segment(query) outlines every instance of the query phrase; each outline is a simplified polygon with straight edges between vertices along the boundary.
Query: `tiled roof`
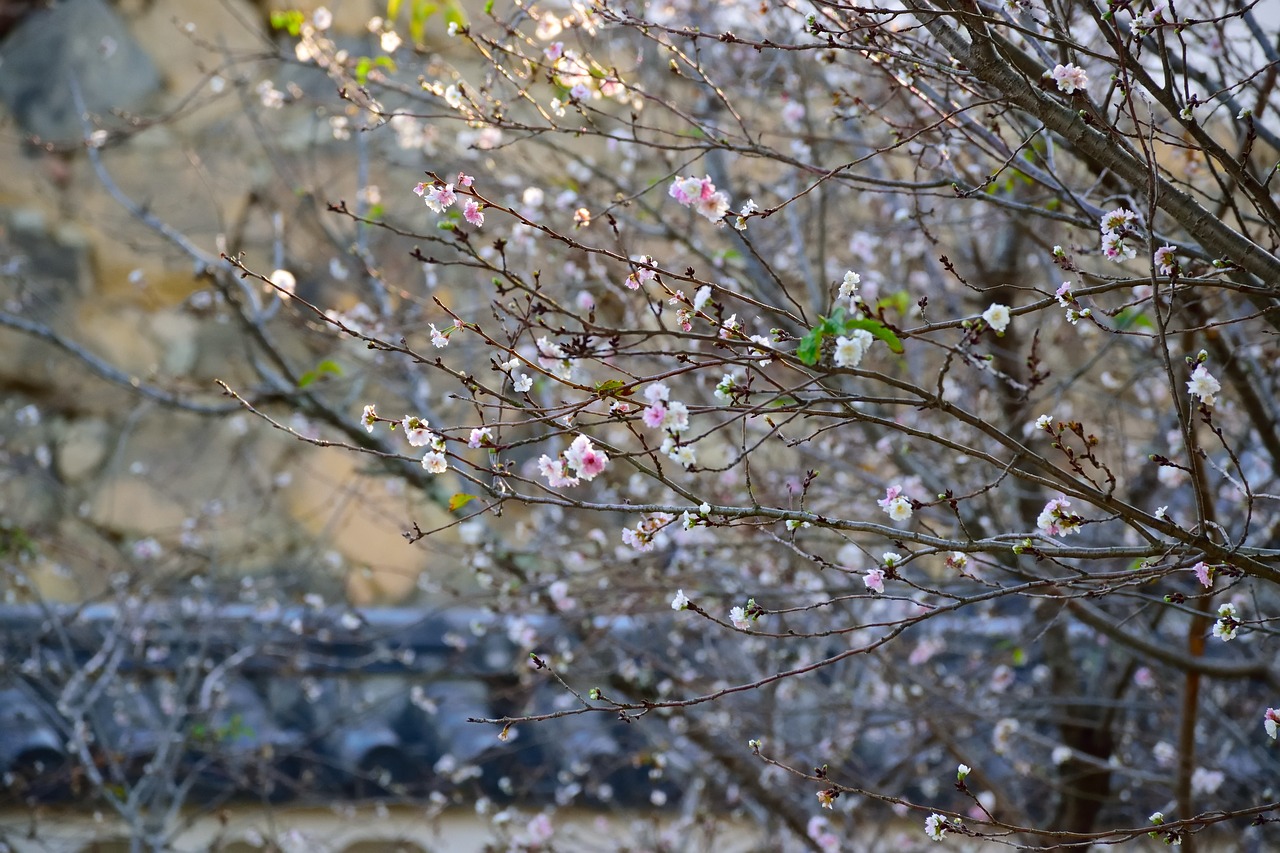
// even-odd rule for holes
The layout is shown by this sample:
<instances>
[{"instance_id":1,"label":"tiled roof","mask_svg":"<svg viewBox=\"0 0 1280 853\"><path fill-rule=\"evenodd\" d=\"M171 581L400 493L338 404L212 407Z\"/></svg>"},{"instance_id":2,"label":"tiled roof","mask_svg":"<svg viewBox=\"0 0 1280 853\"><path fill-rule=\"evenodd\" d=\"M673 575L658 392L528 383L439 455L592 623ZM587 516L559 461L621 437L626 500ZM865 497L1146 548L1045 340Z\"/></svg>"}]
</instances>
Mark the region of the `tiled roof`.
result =
<instances>
[{"instance_id":1,"label":"tiled roof","mask_svg":"<svg viewBox=\"0 0 1280 853\"><path fill-rule=\"evenodd\" d=\"M477 631L493 618L475 610L425 614L420 610L320 610L303 607L269 610L237 605L187 613L178 603L126 613L109 605L51 612L24 607L0 607L0 652L9 664L0 686L0 798L12 800L72 800L85 791L75 744L87 743L94 762L135 780L169 742L179 744L179 778L195 775L191 798L210 801L234 794L274 797L423 797L435 793L550 803L566 784L577 785L579 804L597 799L649 805L654 788L674 790L667 779L650 780L643 745L634 728L602 714L521 728L502 741L497 727L467 721L531 708L544 711L563 707L564 691L521 683L520 672L528 669L526 654L497 630Z\"/></svg>"}]
</instances>

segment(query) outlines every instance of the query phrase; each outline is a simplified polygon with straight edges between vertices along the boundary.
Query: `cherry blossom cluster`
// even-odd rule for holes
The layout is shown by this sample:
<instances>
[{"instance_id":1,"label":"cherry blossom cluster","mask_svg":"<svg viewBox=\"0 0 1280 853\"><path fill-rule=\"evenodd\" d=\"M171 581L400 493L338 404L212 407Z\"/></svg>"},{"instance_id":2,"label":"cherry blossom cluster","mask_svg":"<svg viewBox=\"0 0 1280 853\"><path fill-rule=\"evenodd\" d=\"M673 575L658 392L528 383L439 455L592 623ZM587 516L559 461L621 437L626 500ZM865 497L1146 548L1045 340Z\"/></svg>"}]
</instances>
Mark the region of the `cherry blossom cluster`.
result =
<instances>
[{"instance_id":1,"label":"cherry blossom cluster","mask_svg":"<svg viewBox=\"0 0 1280 853\"><path fill-rule=\"evenodd\" d=\"M1136 225L1138 221L1138 214L1133 210L1121 207L1107 213L1100 219L1101 247L1104 254L1111 261L1120 262L1136 258L1136 250L1133 239L1138 236Z\"/></svg>"},{"instance_id":2,"label":"cherry blossom cluster","mask_svg":"<svg viewBox=\"0 0 1280 853\"><path fill-rule=\"evenodd\" d=\"M564 452L553 459L544 453L538 461L538 470L552 488L564 488L577 486L581 480L590 481L603 472L608 464L608 457L603 451L595 447L586 435L578 435Z\"/></svg>"},{"instance_id":3,"label":"cherry blossom cluster","mask_svg":"<svg viewBox=\"0 0 1280 853\"><path fill-rule=\"evenodd\" d=\"M624 282L625 287L632 290L640 289L644 285L656 279L656 272L651 268L655 262L651 256L643 255L632 258L639 264L646 265L636 267L628 276Z\"/></svg>"},{"instance_id":4,"label":"cherry blossom cluster","mask_svg":"<svg viewBox=\"0 0 1280 853\"><path fill-rule=\"evenodd\" d=\"M663 512L656 512L644 515L634 528L625 528L622 533L622 542L640 552L653 551L663 529L675 519L673 515Z\"/></svg>"},{"instance_id":5,"label":"cherry blossom cluster","mask_svg":"<svg viewBox=\"0 0 1280 853\"><path fill-rule=\"evenodd\" d=\"M1055 293L1058 304L1066 310L1066 319L1073 325L1077 325L1081 318L1091 316L1091 309L1081 307L1072 290L1072 283L1064 280Z\"/></svg>"},{"instance_id":6,"label":"cherry blossom cluster","mask_svg":"<svg viewBox=\"0 0 1280 853\"><path fill-rule=\"evenodd\" d=\"M943 841L951 825L946 816L938 813L933 813L926 819L925 826L925 832L930 838L936 842Z\"/></svg>"},{"instance_id":7,"label":"cherry blossom cluster","mask_svg":"<svg viewBox=\"0 0 1280 853\"><path fill-rule=\"evenodd\" d=\"M845 272L840 284L838 293L839 298L850 300L851 302L856 301L859 295L859 286L862 280L859 274L850 270Z\"/></svg>"},{"instance_id":8,"label":"cherry blossom cluster","mask_svg":"<svg viewBox=\"0 0 1280 853\"><path fill-rule=\"evenodd\" d=\"M411 447L430 447L422 459L421 465L431 474L443 474L448 467L445 451L446 447L444 439L429 429L427 420L415 416L406 416L400 423L405 437Z\"/></svg>"},{"instance_id":9,"label":"cherry blossom cluster","mask_svg":"<svg viewBox=\"0 0 1280 853\"><path fill-rule=\"evenodd\" d=\"M413 190L424 202L428 208L437 213L443 213L457 202L458 197L453 183L444 183L437 181L430 184L419 182ZM463 218L472 225L478 228L484 224L483 205L475 199L468 197L463 206ZM460 172L457 178L457 186L471 188L475 178Z\"/></svg>"},{"instance_id":10,"label":"cherry blossom cluster","mask_svg":"<svg viewBox=\"0 0 1280 853\"><path fill-rule=\"evenodd\" d=\"M902 494L902 486L894 485L887 488L885 498L877 501L878 505L895 521L903 521L912 517L913 508L911 500Z\"/></svg>"},{"instance_id":11,"label":"cherry blossom cluster","mask_svg":"<svg viewBox=\"0 0 1280 853\"><path fill-rule=\"evenodd\" d=\"M642 422L651 429L661 430L665 433L660 452L687 469L696 464L696 451L693 446L682 442L680 436L689 429L689 410L683 402L670 400L670 388L663 382L653 382L645 388L644 395L648 404L641 414Z\"/></svg>"},{"instance_id":12,"label":"cherry blossom cluster","mask_svg":"<svg viewBox=\"0 0 1280 853\"><path fill-rule=\"evenodd\" d=\"M855 368L859 366L866 352L875 340L874 336L866 330L856 329L848 337L842 336L837 337L832 357L835 366L845 368Z\"/></svg>"},{"instance_id":13,"label":"cherry blossom cluster","mask_svg":"<svg viewBox=\"0 0 1280 853\"><path fill-rule=\"evenodd\" d=\"M721 221L729 209L730 203L727 195L722 191L718 191L708 175L700 179L692 177L676 177L669 188L669 195L683 206L692 208L708 220L717 223Z\"/></svg>"},{"instance_id":14,"label":"cherry blossom cluster","mask_svg":"<svg viewBox=\"0 0 1280 853\"><path fill-rule=\"evenodd\" d=\"M1051 71L1045 72L1054 82L1059 90L1066 94L1072 94L1077 91L1084 91L1088 83L1088 78L1084 69L1069 63L1064 65L1058 63Z\"/></svg>"},{"instance_id":15,"label":"cherry blossom cluster","mask_svg":"<svg viewBox=\"0 0 1280 853\"><path fill-rule=\"evenodd\" d=\"M1228 602L1220 605L1217 611L1217 618L1212 631L1213 636L1225 642L1235 639L1241 624L1237 618L1238 614L1236 606L1232 603Z\"/></svg>"},{"instance_id":16,"label":"cherry blossom cluster","mask_svg":"<svg viewBox=\"0 0 1280 853\"><path fill-rule=\"evenodd\" d=\"M1153 3L1151 8L1144 13L1135 17L1131 24L1132 31L1137 37L1145 36L1160 26L1171 22L1172 20L1166 0L1159 0Z\"/></svg>"},{"instance_id":17,"label":"cherry blossom cluster","mask_svg":"<svg viewBox=\"0 0 1280 853\"><path fill-rule=\"evenodd\" d=\"M1037 527L1048 535L1060 537L1079 532L1083 520L1069 511L1070 503L1063 495L1048 501L1037 519Z\"/></svg>"}]
</instances>

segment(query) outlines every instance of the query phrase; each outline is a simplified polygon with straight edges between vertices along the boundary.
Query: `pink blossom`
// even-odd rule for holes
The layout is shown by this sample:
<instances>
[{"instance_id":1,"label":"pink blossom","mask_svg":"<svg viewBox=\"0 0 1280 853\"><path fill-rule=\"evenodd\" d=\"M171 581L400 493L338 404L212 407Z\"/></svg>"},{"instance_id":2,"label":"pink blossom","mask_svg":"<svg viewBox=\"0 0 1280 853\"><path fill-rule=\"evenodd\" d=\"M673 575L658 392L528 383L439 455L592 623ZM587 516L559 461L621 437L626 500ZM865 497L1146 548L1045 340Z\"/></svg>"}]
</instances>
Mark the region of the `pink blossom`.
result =
<instances>
[{"instance_id":1,"label":"pink blossom","mask_svg":"<svg viewBox=\"0 0 1280 853\"><path fill-rule=\"evenodd\" d=\"M1136 250L1131 243L1126 242L1126 233L1109 231L1102 234L1102 247L1104 255L1110 260L1117 262L1121 262L1125 260L1130 260L1136 257Z\"/></svg>"},{"instance_id":2,"label":"pink blossom","mask_svg":"<svg viewBox=\"0 0 1280 853\"><path fill-rule=\"evenodd\" d=\"M1064 281L1055 293L1059 305L1064 308L1069 308L1075 300L1072 290L1072 282Z\"/></svg>"},{"instance_id":3,"label":"pink blossom","mask_svg":"<svg viewBox=\"0 0 1280 853\"><path fill-rule=\"evenodd\" d=\"M1204 562L1200 561L1195 564L1192 569L1198 581L1206 588L1211 588L1213 581L1213 569Z\"/></svg>"},{"instance_id":4,"label":"pink blossom","mask_svg":"<svg viewBox=\"0 0 1280 853\"><path fill-rule=\"evenodd\" d=\"M578 435L565 453L566 462L583 480L590 481L603 472L608 462L608 458L605 453L595 448L588 437L584 435Z\"/></svg>"},{"instance_id":5,"label":"pink blossom","mask_svg":"<svg viewBox=\"0 0 1280 853\"><path fill-rule=\"evenodd\" d=\"M661 382L653 382L646 387L643 393L646 400L651 404L662 402L669 400L670 390L668 386Z\"/></svg>"},{"instance_id":6,"label":"pink blossom","mask_svg":"<svg viewBox=\"0 0 1280 853\"><path fill-rule=\"evenodd\" d=\"M457 184L462 187L468 188L472 187L475 178L460 172L457 177Z\"/></svg>"},{"instance_id":7,"label":"pink blossom","mask_svg":"<svg viewBox=\"0 0 1280 853\"><path fill-rule=\"evenodd\" d=\"M1112 210L1103 215L1100 221L1100 231L1104 234L1108 232L1117 232L1127 230L1137 221L1138 215L1135 211L1123 207Z\"/></svg>"},{"instance_id":8,"label":"pink blossom","mask_svg":"<svg viewBox=\"0 0 1280 853\"><path fill-rule=\"evenodd\" d=\"M910 518L913 511L911 501L901 495L902 489L898 484L887 488L885 498L876 502L894 521L902 521Z\"/></svg>"},{"instance_id":9,"label":"pink blossom","mask_svg":"<svg viewBox=\"0 0 1280 853\"><path fill-rule=\"evenodd\" d=\"M1157 268L1160 274L1166 276L1172 275L1178 266L1175 253L1175 247L1169 245L1165 245L1155 250L1153 257L1153 263Z\"/></svg>"},{"instance_id":10,"label":"pink blossom","mask_svg":"<svg viewBox=\"0 0 1280 853\"><path fill-rule=\"evenodd\" d=\"M656 429L661 427L667 415L667 408L660 402L656 402L645 408L642 418L646 426L652 429Z\"/></svg>"},{"instance_id":11,"label":"pink blossom","mask_svg":"<svg viewBox=\"0 0 1280 853\"><path fill-rule=\"evenodd\" d=\"M625 528L621 535L623 543L631 547L640 552L645 552L653 550L654 544L651 535L632 528Z\"/></svg>"},{"instance_id":12,"label":"pink blossom","mask_svg":"<svg viewBox=\"0 0 1280 853\"><path fill-rule=\"evenodd\" d=\"M535 816L530 820L526 827L526 831L534 845L541 845L550 840L553 835L555 830L550 818L544 813Z\"/></svg>"},{"instance_id":13,"label":"pink blossom","mask_svg":"<svg viewBox=\"0 0 1280 853\"><path fill-rule=\"evenodd\" d=\"M437 474L444 473L447 469L448 464L447 459L443 453L437 450L433 450L427 452L423 457L421 463L424 469L433 474Z\"/></svg>"},{"instance_id":14,"label":"pink blossom","mask_svg":"<svg viewBox=\"0 0 1280 853\"><path fill-rule=\"evenodd\" d=\"M661 530L675 518L672 514L661 512L655 512L643 517L635 528L627 528L622 531L622 541L637 550L643 552L652 551L656 544L656 539Z\"/></svg>"},{"instance_id":15,"label":"pink blossom","mask_svg":"<svg viewBox=\"0 0 1280 853\"><path fill-rule=\"evenodd\" d=\"M1037 520L1037 526L1049 536L1064 536L1079 532L1082 520L1069 512L1070 502L1063 496L1048 501Z\"/></svg>"},{"instance_id":16,"label":"pink blossom","mask_svg":"<svg viewBox=\"0 0 1280 853\"><path fill-rule=\"evenodd\" d=\"M437 185L429 188L423 196L424 202L429 208L438 213L443 211L454 204L457 198L452 184Z\"/></svg>"},{"instance_id":17,"label":"pink blossom","mask_svg":"<svg viewBox=\"0 0 1280 853\"><path fill-rule=\"evenodd\" d=\"M625 281L625 286L629 289L635 290L639 288L656 277L656 273L651 269L641 267L632 272ZM649 264L653 264L653 259L647 256L641 260Z\"/></svg>"},{"instance_id":18,"label":"pink blossom","mask_svg":"<svg viewBox=\"0 0 1280 853\"><path fill-rule=\"evenodd\" d=\"M579 482L578 478L569 476L565 460L561 458L553 459L544 454L537 462L540 474L546 478L550 487L555 488L563 488L577 486Z\"/></svg>"},{"instance_id":19,"label":"pink blossom","mask_svg":"<svg viewBox=\"0 0 1280 853\"><path fill-rule=\"evenodd\" d=\"M689 413L686 405L678 401L669 401L666 406L666 412L661 426L670 433L677 434L685 432L689 425Z\"/></svg>"},{"instance_id":20,"label":"pink blossom","mask_svg":"<svg viewBox=\"0 0 1280 853\"><path fill-rule=\"evenodd\" d=\"M1267 708L1264 717L1264 728L1268 735L1273 739L1277 739L1280 728L1280 708Z\"/></svg>"},{"instance_id":21,"label":"pink blossom","mask_svg":"<svg viewBox=\"0 0 1280 853\"><path fill-rule=\"evenodd\" d=\"M705 176L701 179L676 176L669 188L669 195L679 203L687 207L692 207L709 220L718 222L727 212L730 206L729 198L723 191L717 191L709 176Z\"/></svg>"},{"instance_id":22,"label":"pink blossom","mask_svg":"<svg viewBox=\"0 0 1280 853\"><path fill-rule=\"evenodd\" d=\"M919 666L925 663L933 657L946 649L946 642L939 638L926 638L921 640L909 655L908 662L910 666Z\"/></svg>"},{"instance_id":23,"label":"pink blossom","mask_svg":"<svg viewBox=\"0 0 1280 853\"><path fill-rule=\"evenodd\" d=\"M698 213L710 221L717 222L723 218L730 208L730 202L727 195L723 192L716 192L709 196L698 200L694 206Z\"/></svg>"},{"instance_id":24,"label":"pink blossom","mask_svg":"<svg viewBox=\"0 0 1280 853\"><path fill-rule=\"evenodd\" d=\"M1083 90L1087 86L1088 80L1085 70L1070 63L1066 65L1059 64L1055 66L1051 73L1052 78L1061 92L1071 94L1078 90Z\"/></svg>"},{"instance_id":25,"label":"pink blossom","mask_svg":"<svg viewBox=\"0 0 1280 853\"><path fill-rule=\"evenodd\" d=\"M559 59L564 55L564 47L563 43L558 41L550 44L544 50L544 54L548 60L554 62Z\"/></svg>"},{"instance_id":26,"label":"pink blossom","mask_svg":"<svg viewBox=\"0 0 1280 853\"><path fill-rule=\"evenodd\" d=\"M475 449L491 445L493 442L492 434L489 428L484 427L472 429L469 436L468 447Z\"/></svg>"},{"instance_id":27,"label":"pink blossom","mask_svg":"<svg viewBox=\"0 0 1280 853\"><path fill-rule=\"evenodd\" d=\"M867 589L880 594L884 594L884 586L885 574L883 570L877 568L869 571L863 576L863 581Z\"/></svg>"},{"instance_id":28,"label":"pink blossom","mask_svg":"<svg viewBox=\"0 0 1280 853\"><path fill-rule=\"evenodd\" d=\"M715 188L708 176L702 180L690 177L686 178L677 176L669 188L669 195L679 203L685 206L690 206L702 197L704 189L704 180L706 186L710 186L713 193Z\"/></svg>"},{"instance_id":29,"label":"pink blossom","mask_svg":"<svg viewBox=\"0 0 1280 853\"><path fill-rule=\"evenodd\" d=\"M465 220L472 225L476 227L483 226L484 222L483 206L471 198L465 203L463 215Z\"/></svg>"}]
</instances>

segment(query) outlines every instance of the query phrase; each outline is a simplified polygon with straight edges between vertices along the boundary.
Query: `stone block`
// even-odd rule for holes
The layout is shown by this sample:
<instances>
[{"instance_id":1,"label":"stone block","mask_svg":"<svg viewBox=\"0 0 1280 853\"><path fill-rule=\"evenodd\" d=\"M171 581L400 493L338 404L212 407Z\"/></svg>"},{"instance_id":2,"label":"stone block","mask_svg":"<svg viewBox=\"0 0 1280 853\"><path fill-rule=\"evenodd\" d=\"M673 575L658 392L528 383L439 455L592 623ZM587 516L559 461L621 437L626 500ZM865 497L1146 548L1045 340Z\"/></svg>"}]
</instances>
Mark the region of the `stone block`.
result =
<instances>
[{"instance_id":1,"label":"stone block","mask_svg":"<svg viewBox=\"0 0 1280 853\"><path fill-rule=\"evenodd\" d=\"M73 83L79 87L85 108L101 126L120 126L121 120L112 116L114 110L138 110L160 87L160 77L150 57L104 0L69 0L30 14L8 36L0 48L0 99L25 131L46 140L69 141L83 138L82 114L73 95Z\"/></svg>"}]
</instances>

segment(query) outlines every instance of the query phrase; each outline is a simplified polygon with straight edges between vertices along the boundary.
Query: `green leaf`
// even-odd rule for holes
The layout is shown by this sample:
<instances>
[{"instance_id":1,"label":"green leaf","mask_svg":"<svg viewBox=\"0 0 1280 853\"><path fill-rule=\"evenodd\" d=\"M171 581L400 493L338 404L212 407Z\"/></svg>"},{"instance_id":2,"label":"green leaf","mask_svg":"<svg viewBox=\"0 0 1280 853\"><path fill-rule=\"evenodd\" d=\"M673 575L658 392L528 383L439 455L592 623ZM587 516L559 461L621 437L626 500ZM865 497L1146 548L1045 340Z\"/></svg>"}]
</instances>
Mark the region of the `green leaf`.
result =
<instances>
[{"instance_id":1,"label":"green leaf","mask_svg":"<svg viewBox=\"0 0 1280 853\"><path fill-rule=\"evenodd\" d=\"M415 44L420 44L424 41L425 26L426 22L439 8L437 4L428 0L415 0L410 13L409 28L410 35Z\"/></svg>"},{"instance_id":2,"label":"green leaf","mask_svg":"<svg viewBox=\"0 0 1280 853\"><path fill-rule=\"evenodd\" d=\"M273 29L286 31L292 36L297 38L300 34L300 29L305 19L302 12L297 10L288 10L286 11L273 11L270 16L270 24Z\"/></svg>"},{"instance_id":3,"label":"green leaf","mask_svg":"<svg viewBox=\"0 0 1280 853\"><path fill-rule=\"evenodd\" d=\"M449 500L448 507L449 511L456 511L474 500L476 496L464 493L456 493Z\"/></svg>"},{"instance_id":4,"label":"green leaf","mask_svg":"<svg viewBox=\"0 0 1280 853\"><path fill-rule=\"evenodd\" d=\"M615 379L595 384L595 391L599 397L615 396L617 391L625 387L626 383L622 380Z\"/></svg>"},{"instance_id":5,"label":"green leaf","mask_svg":"<svg viewBox=\"0 0 1280 853\"><path fill-rule=\"evenodd\" d=\"M325 376L342 376L343 370L337 362L327 359L318 363L315 368L304 373L299 377L297 384L299 388L304 388L315 382L319 379Z\"/></svg>"},{"instance_id":6,"label":"green leaf","mask_svg":"<svg viewBox=\"0 0 1280 853\"><path fill-rule=\"evenodd\" d=\"M400 6L400 0L388 0L386 19L393 22L398 18Z\"/></svg>"},{"instance_id":7,"label":"green leaf","mask_svg":"<svg viewBox=\"0 0 1280 853\"><path fill-rule=\"evenodd\" d=\"M1025 650L1021 647L1016 647L1013 651L1012 658L1014 666L1021 667L1025 665L1027 657Z\"/></svg>"},{"instance_id":8,"label":"green leaf","mask_svg":"<svg viewBox=\"0 0 1280 853\"><path fill-rule=\"evenodd\" d=\"M362 86L366 84L369 70L372 66L372 61L370 57L366 56L361 56L357 61L355 69L355 76L358 84Z\"/></svg>"},{"instance_id":9,"label":"green leaf","mask_svg":"<svg viewBox=\"0 0 1280 853\"><path fill-rule=\"evenodd\" d=\"M845 312L843 308L837 308L830 317L820 317L820 323L802 338L797 350L797 356L805 365L812 366L816 364L820 356L823 339L828 334L838 334L842 331L845 320Z\"/></svg>"},{"instance_id":10,"label":"green leaf","mask_svg":"<svg viewBox=\"0 0 1280 853\"><path fill-rule=\"evenodd\" d=\"M825 334L823 325L822 324L809 331L801 340L796 352L797 356L804 365L811 366L816 365L819 355L823 338Z\"/></svg>"},{"instance_id":11,"label":"green leaf","mask_svg":"<svg viewBox=\"0 0 1280 853\"><path fill-rule=\"evenodd\" d=\"M494 7L494 0L486 0L484 8L484 13L487 15L491 15Z\"/></svg>"},{"instance_id":12,"label":"green leaf","mask_svg":"<svg viewBox=\"0 0 1280 853\"><path fill-rule=\"evenodd\" d=\"M877 338L886 343L890 350L896 354L900 354L904 352L903 344L896 334L879 321L868 319L855 319L845 321L845 332L859 329L867 331Z\"/></svg>"},{"instance_id":13,"label":"green leaf","mask_svg":"<svg viewBox=\"0 0 1280 853\"><path fill-rule=\"evenodd\" d=\"M1124 309L1116 315L1116 324L1119 329L1127 329L1137 327L1153 330L1155 327L1154 323L1143 313L1134 309Z\"/></svg>"},{"instance_id":14,"label":"green leaf","mask_svg":"<svg viewBox=\"0 0 1280 853\"><path fill-rule=\"evenodd\" d=\"M444 17L446 24L453 23L462 28L467 26L467 19L459 0L447 0L445 7L445 13Z\"/></svg>"}]
</instances>

